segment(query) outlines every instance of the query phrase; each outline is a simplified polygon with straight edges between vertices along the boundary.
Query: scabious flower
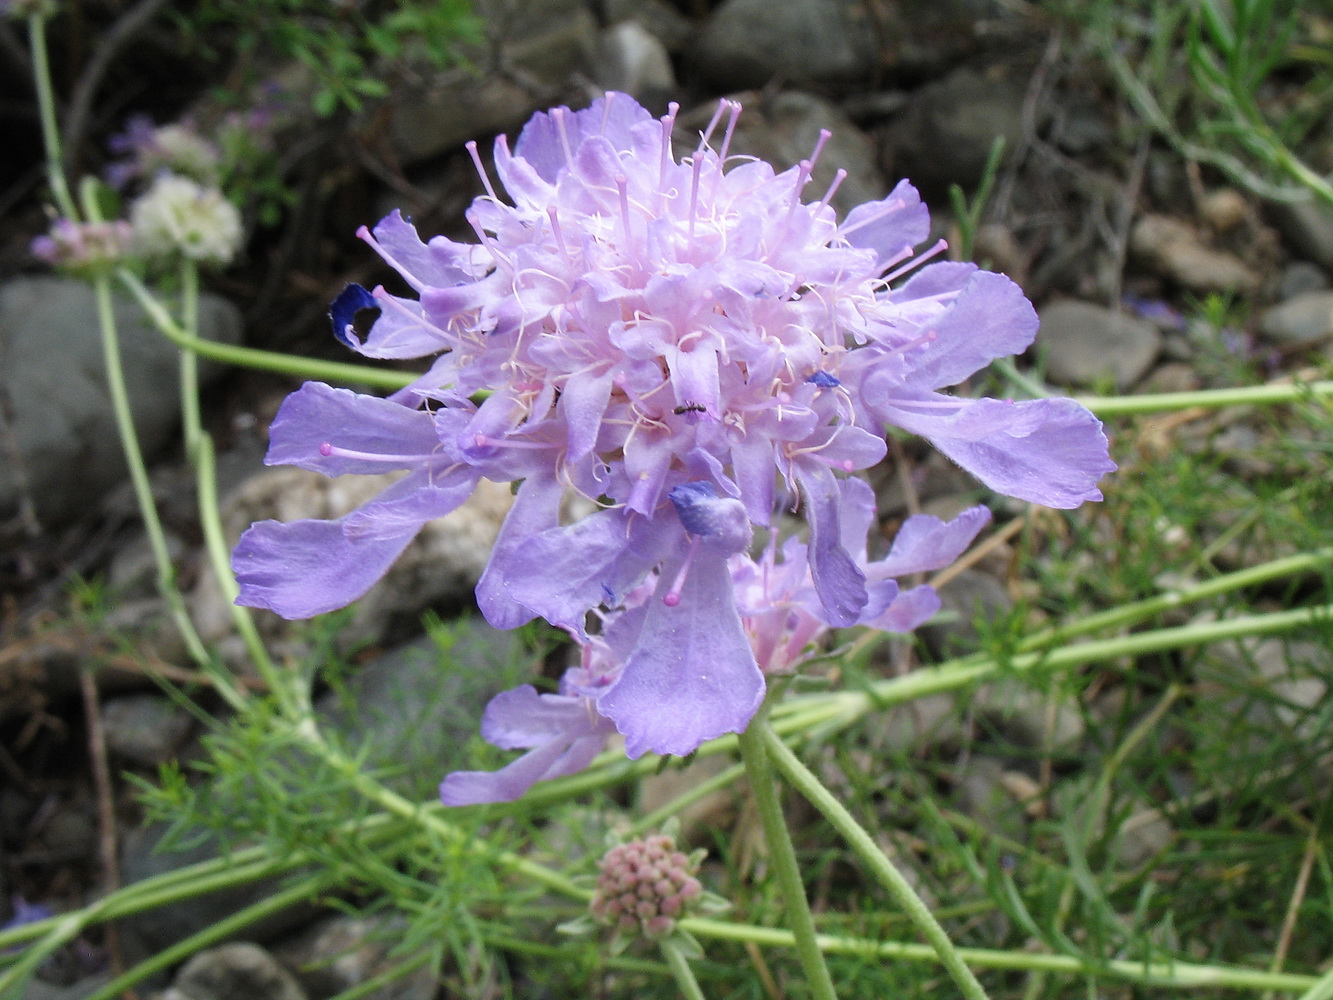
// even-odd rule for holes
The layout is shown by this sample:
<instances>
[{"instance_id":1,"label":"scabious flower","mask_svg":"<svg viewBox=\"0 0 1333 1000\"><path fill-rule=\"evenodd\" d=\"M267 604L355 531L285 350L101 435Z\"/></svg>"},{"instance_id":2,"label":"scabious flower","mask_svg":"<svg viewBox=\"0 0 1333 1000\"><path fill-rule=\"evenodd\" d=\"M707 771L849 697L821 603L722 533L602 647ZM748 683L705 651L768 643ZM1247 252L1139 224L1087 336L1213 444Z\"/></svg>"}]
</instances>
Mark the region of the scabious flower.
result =
<instances>
[{"instance_id":1,"label":"scabious flower","mask_svg":"<svg viewBox=\"0 0 1333 1000\"><path fill-rule=\"evenodd\" d=\"M122 220L92 223L82 223L61 217L54 222L48 234L34 238L29 247L34 256L51 266L78 275L89 276L104 272L118 263L128 252L133 236L131 225Z\"/></svg>"},{"instance_id":2,"label":"scabious flower","mask_svg":"<svg viewBox=\"0 0 1333 1000\"><path fill-rule=\"evenodd\" d=\"M162 174L156 178L150 188L130 205L130 219L136 250L148 257L173 257L178 254L202 263L224 265L230 262L240 249L243 233L239 212L217 188L206 187L191 179L171 174Z\"/></svg>"},{"instance_id":3,"label":"scabious flower","mask_svg":"<svg viewBox=\"0 0 1333 1000\"><path fill-rule=\"evenodd\" d=\"M581 639L581 664L566 673L559 694L538 694L530 684L495 696L483 715L482 736L496 747L529 751L497 772L461 771L447 775L439 789L446 806L514 801L538 781L575 774L589 764L615 729L610 715L629 720L625 752L634 759L647 750L685 754L700 745L699 732L720 729L717 715L748 695L761 697L766 677L796 672L817 650L832 624L813 583L805 544L791 536L780 545L773 533L758 560L741 551L727 559L727 581L750 655L731 650L700 653L695 662L727 681L716 693L690 691L697 676L664 654L667 664L655 670L640 668L632 684L616 684L629 659L644 648L653 649L656 635L643 642L643 628L648 617L671 618L653 598L661 578L655 571L615 609L599 611L600 632ZM986 507L972 507L947 522L927 514L906 519L885 556L873 560L867 557L866 537L876 518L873 492L863 480L848 477L839 484L839 513L846 548L867 580L870 597L856 624L892 633L908 633L934 615L941 601L928 584L901 591L896 578L943 568L960 556L991 517ZM749 673L729 675L727 662L751 662L758 668L758 684L748 687Z\"/></svg>"},{"instance_id":4,"label":"scabious flower","mask_svg":"<svg viewBox=\"0 0 1333 1000\"><path fill-rule=\"evenodd\" d=\"M928 261L944 244L914 256L928 232L927 210L908 182L838 220L829 202L843 175L812 203L802 197L826 133L808 160L780 174L764 161L728 157L739 105L725 100L693 151L678 161L671 141L677 109L656 120L630 98L613 92L578 113L562 108L533 116L512 150L497 138L493 163L511 203L504 202L470 146L488 191L467 212L479 242L427 241L396 211L361 236L408 282L415 298L349 285L330 310L335 334L350 347L372 358L436 357L429 371L395 397L379 400L311 382L287 399L273 424L269 463L295 464L331 475L402 469L407 475L360 509L335 521L259 522L244 535L234 557L243 603L300 618L344 606L372 586L426 521L457 508L481 478L522 483L476 594L482 611L499 628L542 617L586 641L589 612L617 608L648 578L654 589L619 675L597 699L597 710L625 734L630 752L688 753L706 739L744 728L762 696L762 674L743 628L728 564L749 545L751 525L770 527L774 512L798 499L811 530L803 555L820 619L832 627L862 622L882 590L843 539L844 475L876 464L885 454L885 423L920 434L996 491L1063 509L1100 497L1095 482L1113 468L1098 420L1072 400L969 400L941 392L1002 356L1025 350L1037 329L1036 314L1013 282L969 264ZM569 488L597 501L601 509L574 524L560 523L560 499ZM373 306L381 313L363 341L353 330L355 313Z\"/></svg>"}]
</instances>

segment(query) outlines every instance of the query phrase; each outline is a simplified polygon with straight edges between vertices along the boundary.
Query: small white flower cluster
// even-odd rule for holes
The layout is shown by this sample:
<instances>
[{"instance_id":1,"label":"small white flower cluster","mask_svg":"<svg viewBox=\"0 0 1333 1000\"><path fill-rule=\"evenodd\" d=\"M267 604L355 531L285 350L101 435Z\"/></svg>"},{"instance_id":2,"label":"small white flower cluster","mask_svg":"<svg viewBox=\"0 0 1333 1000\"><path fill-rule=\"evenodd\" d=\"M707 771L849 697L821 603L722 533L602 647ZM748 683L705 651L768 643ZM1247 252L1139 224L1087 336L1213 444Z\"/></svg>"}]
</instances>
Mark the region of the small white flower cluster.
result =
<instances>
[{"instance_id":1,"label":"small white flower cluster","mask_svg":"<svg viewBox=\"0 0 1333 1000\"><path fill-rule=\"evenodd\" d=\"M243 231L239 212L217 188L204 186L193 180L177 175L164 173L157 177L147 191L134 202L130 210L130 223L133 229L135 250L148 257L161 257L179 253L197 262L224 265L231 261L241 247Z\"/></svg>"}]
</instances>

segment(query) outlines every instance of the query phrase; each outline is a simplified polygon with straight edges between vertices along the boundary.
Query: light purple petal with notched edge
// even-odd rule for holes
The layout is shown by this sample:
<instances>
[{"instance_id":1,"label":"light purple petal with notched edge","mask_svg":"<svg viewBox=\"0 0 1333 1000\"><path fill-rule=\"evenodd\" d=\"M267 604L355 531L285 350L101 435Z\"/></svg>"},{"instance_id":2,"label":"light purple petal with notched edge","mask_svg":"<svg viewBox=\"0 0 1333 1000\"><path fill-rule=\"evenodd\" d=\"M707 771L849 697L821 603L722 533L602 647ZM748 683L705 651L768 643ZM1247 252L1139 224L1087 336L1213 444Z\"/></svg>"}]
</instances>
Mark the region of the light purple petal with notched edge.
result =
<instances>
[{"instance_id":1,"label":"light purple petal with notched edge","mask_svg":"<svg viewBox=\"0 0 1333 1000\"><path fill-rule=\"evenodd\" d=\"M511 564L514 556L535 534L558 526L559 504L564 488L550 472L530 477L520 486L513 505L506 517L485 570L476 588L476 596L479 607L489 624L498 629L516 628L534 618L536 613L512 598L509 585L515 574Z\"/></svg>"},{"instance_id":2,"label":"light purple petal with notched edge","mask_svg":"<svg viewBox=\"0 0 1333 1000\"><path fill-rule=\"evenodd\" d=\"M538 781L571 774L583 769L600 750L613 726L597 714L588 698L539 693L530 684L496 695L486 707L481 727L483 738L502 749L528 749L532 750L497 772L456 772L447 776L439 789L445 805L463 805L516 800Z\"/></svg>"},{"instance_id":3,"label":"light purple petal with notched edge","mask_svg":"<svg viewBox=\"0 0 1333 1000\"><path fill-rule=\"evenodd\" d=\"M879 201L864 203L851 210L839 228L839 234L853 247L870 249L875 252L881 267L896 259L906 259L906 252L929 236L929 213L915 188L907 180L901 180L887 197Z\"/></svg>"},{"instance_id":4,"label":"light purple petal with notched edge","mask_svg":"<svg viewBox=\"0 0 1333 1000\"><path fill-rule=\"evenodd\" d=\"M349 537L344 531L342 521L302 520L285 523L269 520L253 524L242 536L232 555L232 564L240 589L237 605L269 609L287 619L302 619L341 608L365 594L383 575L420 529L419 523L398 535L383 537Z\"/></svg>"},{"instance_id":5,"label":"light purple petal with notched edge","mask_svg":"<svg viewBox=\"0 0 1333 1000\"><path fill-rule=\"evenodd\" d=\"M957 384L997 358L1019 354L1031 344L1038 327L1037 314L1018 286L1004 275L985 271L974 271L955 299L931 324L932 339L909 350L905 356L910 368L909 383L920 387L936 389ZM927 266L915 280L928 279L933 266ZM903 292L911 291L913 283L909 281Z\"/></svg>"},{"instance_id":6,"label":"light purple petal with notched edge","mask_svg":"<svg viewBox=\"0 0 1333 1000\"><path fill-rule=\"evenodd\" d=\"M438 235L426 243L422 242L414 225L403 217L400 211L396 209L374 226L372 234L386 256L396 262L403 272L422 284L439 287L445 287L471 281L476 277L471 258L477 251L476 246L456 243Z\"/></svg>"},{"instance_id":7,"label":"light purple petal with notched edge","mask_svg":"<svg viewBox=\"0 0 1333 1000\"><path fill-rule=\"evenodd\" d=\"M843 546L840 522L841 491L831 470L811 463L804 463L796 467L796 476L801 492L806 519L810 527L809 560L811 575L825 612L825 619L832 625L843 627L855 624L868 600L864 574Z\"/></svg>"},{"instance_id":8,"label":"light purple petal with notched edge","mask_svg":"<svg viewBox=\"0 0 1333 1000\"><path fill-rule=\"evenodd\" d=\"M1078 402L1062 397L1016 402L991 399L963 400L937 394L922 394L913 400L903 391L900 399L877 409L888 422L929 439L938 449L995 491L1054 508L1071 509L1086 501L1103 498L1095 483L1117 467L1109 458L1108 443L1099 420Z\"/></svg>"},{"instance_id":9,"label":"light purple petal with notched edge","mask_svg":"<svg viewBox=\"0 0 1333 1000\"><path fill-rule=\"evenodd\" d=\"M568 463L577 463L591 453L600 431L610 397L613 378L613 372L609 370L598 376L580 372L569 377L562 391L560 406L568 426Z\"/></svg>"},{"instance_id":10,"label":"light purple petal with notched edge","mask_svg":"<svg viewBox=\"0 0 1333 1000\"><path fill-rule=\"evenodd\" d=\"M990 520L990 511L983 506L976 506L962 512L947 523L930 515L915 515L907 519L900 528L886 557L875 565L881 575L888 577L899 577L915 573L933 571L949 565L963 553L981 530Z\"/></svg>"},{"instance_id":11,"label":"light purple petal with notched edge","mask_svg":"<svg viewBox=\"0 0 1333 1000\"><path fill-rule=\"evenodd\" d=\"M268 465L293 465L330 476L352 473L373 474L418 466L441 446L432 415L388 400L333 387L317 382L308 382L285 398L270 428L270 445L264 461ZM332 454L324 457L319 450L326 442L339 448L379 457L366 459Z\"/></svg>"},{"instance_id":12,"label":"light purple petal with notched edge","mask_svg":"<svg viewBox=\"0 0 1333 1000\"><path fill-rule=\"evenodd\" d=\"M591 721L597 714L590 712L585 698L539 692L531 685L523 685L492 697L484 712L481 725L481 735L488 742L502 749L531 749L559 739L568 740L597 732Z\"/></svg>"},{"instance_id":13,"label":"light purple petal with notched edge","mask_svg":"<svg viewBox=\"0 0 1333 1000\"><path fill-rule=\"evenodd\" d=\"M470 497L479 477L477 470L464 466L456 466L446 472L430 467L416 469L343 518L344 532L350 537L369 539L395 537L403 531L416 531L426 522L449 514Z\"/></svg>"},{"instance_id":14,"label":"light purple petal with notched edge","mask_svg":"<svg viewBox=\"0 0 1333 1000\"><path fill-rule=\"evenodd\" d=\"M586 611L601 604L614 604L660 560L668 541L682 532L674 519L660 518L652 520L618 510L601 510L570 526L545 530L530 538L508 562L510 596L551 623L582 635Z\"/></svg>"},{"instance_id":15,"label":"light purple petal with notched edge","mask_svg":"<svg viewBox=\"0 0 1333 1000\"><path fill-rule=\"evenodd\" d=\"M867 482L855 477L848 477L840 481L841 504L840 509L840 530L842 546L855 561L864 562L866 554L867 535L876 519L876 499L873 490Z\"/></svg>"},{"instance_id":16,"label":"light purple petal with notched edge","mask_svg":"<svg viewBox=\"0 0 1333 1000\"><path fill-rule=\"evenodd\" d=\"M380 286L374 290L374 307L380 310L380 314L371 327L364 342L350 344L362 355L370 358L395 359L417 358L436 354L453 346L446 333L432 324L418 301L391 295Z\"/></svg>"},{"instance_id":17,"label":"light purple petal with notched edge","mask_svg":"<svg viewBox=\"0 0 1333 1000\"><path fill-rule=\"evenodd\" d=\"M586 768L605 745L605 733L567 742L557 741L535 748L496 772L472 771L453 772L446 777L439 787L441 801L448 806L459 806L516 801L537 782L574 774Z\"/></svg>"},{"instance_id":18,"label":"light purple petal with notched edge","mask_svg":"<svg viewBox=\"0 0 1333 1000\"><path fill-rule=\"evenodd\" d=\"M633 760L650 751L661 754L688 755L706 741L726 733L744 731L764 696L764 681L737 613L726 554L701 547L690 567L677 605L669 608L662 599L672 585L680 562L667 565L652 597L635 648L620 677L597 702L599 712L612 720L626 739L626 754Z\"/></svg>"},{"instance_id":19,"label":"light purple petal with notched edge","mask_svg":"<svg viewBox=\"0 0 1333 1000\"><path fill-rule=\"evenodd\" d=\"M522 129L514 147L514 155L526 161L544 181L553 182L586 137L596 135L605 137L616 150L631 150L633 141L631 131L635 125L652 119L652 115L625 93L609 92L584 110L573 112L566 107L535 114Z\"/></svg>"},{"instance_id":20,"label":"light purple petal with notched edge","mask_svg":"<svg viewBox=\"0 0 1333 1000\"><path fill-rule=\"evenodd\" d=\"M892 633L909 633L925 623L939 610L941 603L937 593L928 585L922 585L900 593L885 611L873 619L862 623L869 627Z\"/></svg>"}]
</instances>

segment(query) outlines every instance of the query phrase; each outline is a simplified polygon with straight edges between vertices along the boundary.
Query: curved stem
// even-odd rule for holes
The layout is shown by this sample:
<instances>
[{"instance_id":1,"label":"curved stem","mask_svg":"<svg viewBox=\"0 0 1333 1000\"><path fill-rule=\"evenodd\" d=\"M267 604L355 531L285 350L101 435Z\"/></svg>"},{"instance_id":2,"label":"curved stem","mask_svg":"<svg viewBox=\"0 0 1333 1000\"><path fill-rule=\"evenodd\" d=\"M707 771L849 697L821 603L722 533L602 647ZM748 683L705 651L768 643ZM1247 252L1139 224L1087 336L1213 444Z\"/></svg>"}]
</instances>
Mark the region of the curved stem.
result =
<instances>
[{"instance_id":1,"label":"curved stem","mask_svg":"<svg viewBox=\"0 0 1333 1000\"><path fill-rule=\"evenodd\" d=\"M836 1000L836 993L816 937L816 931L794 849L778 797L762 731L767 725L768 706L765 702L738 741L769 850L769 859L774 867L788 911L787 916L812 996L819 1000Z\"/></svg>"},{"instance_id":2,"label":"curved stem","mask_svg":"<svg viewBox=\"0 0 1333 1000\"><path fill-rule=\"evenodd\" d=\"M1185 392L1099 397L1092 396L1078 397L1074 399L1100 417L1160 412L1187 409L1195 407L1216 408L1238 405L1291 403L1306 398L1320 398L1333 396L1333 379L1303 383L1280 383Z\"/></svg>"},{"instance_id":3,"label":"curved stem","mask_svg":"<svg viewBox=\"0 0 1333 1000\"><path fill-rule=\"evenodd\" d=\"M34 14L28 19L30 49L32 53L34 74L45 153L48 184L57 208L70 221L79 221L79 215L65 176L62 150L57 121L45 31L45 17L41 14Z\"/></svg>"},{"instance_id":4,"label":"curved stem","mask_svg":"<svg viewBox=\"0 0 1333 1000\"><path fill-rule=\"evenodd\" d=\"M339 362L303 358L298 356L220 343L192 336L180 327L143 284L139 278L127 269L122 268L117 271L117 277L143 308L159 331L178 346L200 356L225 363L304 378L320 378L344 384L356 384L391 390L401 389L413 382L418 376L412 373Z\"/></svg>"},{"instance_id":5,"label":"curved stem","mask_svg":"<svg viewBox=\"0 0 1333 1000\"><path fill-rule=\"evenodd\" d=\"M162 526L156 508L134 425L121 364L118 338L108 278L98 276L93 283L102 342L107 385L116 424L135 494L158 572L157 582L159 591L169 607L192 658L206 668L211 667L211 660L190 619L182 597L175 583L175 575ZM231 684L220 685L219 690L234 704L240 704L244 697Z\"/></svg>"},{"instance_id":6,"label":"curved stem","mask_svg":"<svg viewBox=\"0 0 1333 1000\"><path fill-rule=\"evenodd\" d=\"M986 992L966 964L943 928L903 875L850 813L782 741L764 719L759 730L770 759L787 780L823 815L867 866L878 881L891 895L932 947L964 996L972 1000L988 1000Z\"/></svg>"},{"instance_id":7,"label":"curved stem","mask_svg":"<svg viewBox=\"0 0 1333 1000\"><path fill-rule=\"evenodd\" d=\"M705 1000L704 995L694 975L688 960L680 948L670 937L658 944L686 1000Z\"/></svg>"},{"instance_id":8,"label":"curved stem","mask_svg":"<svg viewBox=\"0 0 1333 1000\"><path fill-rule=\"evenodd\" d=\"M185 348L179 348L179 359L182 426L187 456L191 462L195 462L195 447L202 430L198 393L198 365L196 352ZM183 331L191 338L198 339L198 320L199 282L197 265L193 260L183 257L180 268L181 290L181 310Z\"/></svg>"}]
</instances>

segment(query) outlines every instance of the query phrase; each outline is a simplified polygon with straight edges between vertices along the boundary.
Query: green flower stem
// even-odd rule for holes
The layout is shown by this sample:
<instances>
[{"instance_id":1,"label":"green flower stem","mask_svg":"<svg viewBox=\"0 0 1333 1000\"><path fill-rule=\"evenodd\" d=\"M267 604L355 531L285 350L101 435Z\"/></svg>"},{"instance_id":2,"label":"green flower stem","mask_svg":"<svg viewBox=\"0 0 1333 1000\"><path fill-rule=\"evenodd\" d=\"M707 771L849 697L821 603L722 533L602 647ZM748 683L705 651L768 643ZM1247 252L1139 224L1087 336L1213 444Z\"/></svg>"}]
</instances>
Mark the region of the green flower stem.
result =
<instances>
[{"instance_id":1,"label":"green flower stem","mask_svg":"<svg viewBox=\"0 0 1333 1000\"><path fill-rule=\"evenodd\" d=\"M869 869L872 874L891 895L932 947L964 996L972 1000L988 1000L986 992L962 958L948 935L903 875L850 813L780 739L766 720L762 720L757 733L764 742L769 759L788 782L824 816Z\"/></svg>"},{"instance_id":2,"label":"green flower stem","mask_svg":"<svg viewBox=\"0 0 1333 1000\"><path fill-rule=\"evenodd\" d=\"M646 814L633 823L629 831L630 837L639 836L658 827L669 818L681 813L687 808L715 791L731 784L745 774L744 764L734 764L712 777L694 784L685 792L652 812Z\"/></svg>"},{"instance_id":3,"label":"green flower stem","mask_svg":"<svg viewBox=\"0 0 1333 1000\"><path fill-rule=\"evenodd\" d=\"M195 351L181 347L179 351L179 359L182 425L187 455L192 462L196 461L194 450L202 429L198 391L198 360ZM182 327L185 334L192 339L198 339L199 278L196 262L182 256L180 271Z\"/></svg>"},{"instance_id":4,"label":"green flower stem","mask_svg":"<svg viewBox=\"0 0 1333 1000\"><path fill-rule=\"evenodd\" d=\"M811 995L818 1000L836 1000L836 993L816 937L816 931L794 849L781 807L762 732L767 723L767 702L760 708L744 733L739 735L738 741L769 851L769 859L776 873L787 910L786 917L792 931Z\"/></svg>"},{"instance_id":5,"label":"green flower stem","mask_svg":"<svg viewBox=\"0 0 1333 1000\"><path fill-rule=\"evenodd\" d=\"M1093 396L1079 397L1075 399L1099 417L1118 416L1178 410L1195 407L1218 408L1240 405L1288 403L1308 398L1321 398L1333 396L1333 379L1306 383L1276 384L1185 392L1099 397Z\"/></svg>"},{"instance_id":6,"label":"green flower stem","mask_svg":"<svg viewBox=\"0 0 1333 1000\"><path fill-rule=\"evenodd\" d=\"M199 430L190 452L195 465L199 512L206 550L222 597L227 603L233 622L245 645L252 662L277 702L289 716L298 721L308 718L311 713L308 689L301 685L293 684L289 676L284 676L273 662L256 627L249 609L235 604L239 589L230 565L230 550L220 518L216 482L216 467L212 437Z\"/></svg>"},{"instance_id":7,"label":"green flower stem","mask_svg":"<svg viewBox=\"0 0 1333 1000\"><path fill-rule=\"evenodd\" d=\"M1302 994L1298 1000L1333 1000L1333 969L1315 982L1308 991Z\"/></svg>"},{"instance_id":8,"label":"green flower stem","mask_svg":"<svg viewBox=\"0 0 1333 1000\"><path fill-rule=\"evenodd\" d=\"M1333 604L1257 615L1236 616L1223 620L1149 631L1071 645L1054 651L1018 654L1004 660L967 658L932 667L923 667L902 676L879 681L862 690L793 698L783 704L787 710L773 724L779 733L798 732L818 725L839 728L852 723L868 712L939 693L958 690L998 673L1024 672L1036 669L1054 671L1106 660L1245 637L1284 633L1333 619Z\"/></svg>"},{"instance_id":9,"label":"green flower stem","mask_svg":"<svg viewBox=\"0 0 1333 1000\"><path fill-rule=\"evenodd\" d=\"M958 955L971 966L999 970L1056 972L1079 976L1099 975L1148 986L1194 989L1199 988L1268 989L1294 993L1308 989L1319 980L1313 976L1290 973L1273 973L1230 966L1171 961L1148 963L1114 959L1093 963L1071 956L1033 953L1025 951L957 948ZM862 939L835 935L818 935L817 942L823 952L872 958L939 963L939 955L932 946L918 943ZM679 928L699 938L755 943L763 946L796 947L796 937L791 931L704 918L690 918L680 921Z\"/></svg>"},{"instance_id":10,"label":"green flower stem","mask_svg":"<svg viewBox=\"0 0 1333 1000\"><path fill-rule=\"evenodd\" d=\"M688 960L678 945L669 936L658 944L685 1000L704 1000L704 995L694 975Z\"/></svg>"},{"instance_id":11,"label":"green flower stem","mask_svg":"<svg viewBox=\"0 0 1333 1000\"><path fill-rule=\"evenodd\" d=\"M159 591L169 607L192 658L207 668L210 658L190 619L182 597L175 584L175 576L161 523L156 508L134 425L124 379L109 282L104 276L93 280L108 387L116 424L135 494L157 568L157 583ZM227 685L219 683L219 691L230 700L242 697L234 688L228 693Z\"/></svg>"},{"instance_id":12,"label":"green flower stem","mask_svg":"<svg viewBox=\"0 0 1333 1000\"><path fill-rule=\"evenodd\" d=\"M33 60L34 79L45 152L47 177L51 195L60 213L69 220L77 222L80 217L65 176L63 156L59 134L46 40L44 15L37 13L28 18L29 45Z\"/></svg>"},{"instance_id":13,"label":"green flower stem","mask_svg":"<svg viewBox=\"0 0 1333 1000\"><path fill-rule=\"evenodd\" d=\"M137 300L159 331L179 347L211 360L303 378L318 378L344 384L355 384L384 389L395 390L405 387L417 378L416 374L354 364L303 358L298 356L225 344L192 336L179 325L161 305L138 277L126 268L117 270L117 278Z\"/></svg>"}]
</instances>

